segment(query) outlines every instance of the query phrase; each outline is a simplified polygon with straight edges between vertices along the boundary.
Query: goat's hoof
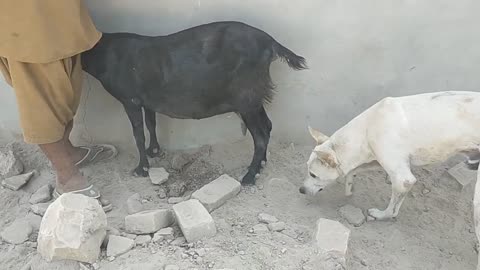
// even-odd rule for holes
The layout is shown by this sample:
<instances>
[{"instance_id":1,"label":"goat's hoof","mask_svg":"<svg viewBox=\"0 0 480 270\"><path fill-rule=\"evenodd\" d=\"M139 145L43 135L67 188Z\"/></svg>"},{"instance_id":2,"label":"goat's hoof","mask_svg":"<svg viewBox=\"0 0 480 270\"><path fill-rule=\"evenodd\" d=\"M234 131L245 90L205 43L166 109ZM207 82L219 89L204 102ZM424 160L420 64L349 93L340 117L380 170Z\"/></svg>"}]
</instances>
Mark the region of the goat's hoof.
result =
<instances>
[{"instance_id":1,"label":"goat's hoof","mask_svg":"<svg viewBox=\"0 0 480 270\"><path fill-rule=\"evenodd\" d=\"M248 186L255 185L255 176L250 176L248 173L247 176L246 174L242 180L241 184L244 186Z\"/></svg>"},{"instance_id":2,"label":"goat's hoof","mask_svg":"<svg viewBox=\"0 0 480 270\"><path fill-rule=\"evenodd\" d=\"M137 168L133 171L133 175L136 177L147 177L149 176L148 172L148 168L139 167Z\"/></svg>"},{"instance_id":3,"label":"goat's hoof","mask_svg":"<svg viewBox=\"0 0 480 270\"><path fill-rule=\"evenodd\" d=\"M165 152L160 150L160 148L156 147L152 148L148 148L147 151L147 155L151 158L164 158L165 156Z\"/></svg>"},{"instance_id":4,"label":"goat's hoof","mask_svg":"<svg viewBox=\"0 0 480 270\"><path fill-rule=\"evenodd\" d=\"M465 162L467 169L476 171L477 169L478 171L479 165L480 164L478 160L469 160L465 161Z\"/></svg>"}]
</instances>

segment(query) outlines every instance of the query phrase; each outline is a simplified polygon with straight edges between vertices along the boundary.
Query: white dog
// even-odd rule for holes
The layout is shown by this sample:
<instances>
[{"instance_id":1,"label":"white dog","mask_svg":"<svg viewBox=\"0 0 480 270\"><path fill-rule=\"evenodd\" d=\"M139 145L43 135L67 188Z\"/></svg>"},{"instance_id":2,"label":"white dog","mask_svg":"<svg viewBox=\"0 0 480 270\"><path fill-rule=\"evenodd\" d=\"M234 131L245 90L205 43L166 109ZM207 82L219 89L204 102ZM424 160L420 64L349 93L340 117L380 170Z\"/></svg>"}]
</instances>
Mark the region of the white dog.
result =
<instances>
[{"instance_id":1,"label":"white dog","mask_svg":"<svg viewBox=\"0 0 480 270\"><path fill-rule=\"evenodd\" d=\"M353 174L363 169L369 169L367 165L378 164L387 172L392 185L392 193L390 203L384 211L377 209L369 209L368 214L378 220L390 219L397 216L405 197L417 180L410 170L411 165L420 166L443 161L455 154L461 152L467 154L478 153L478 146L480 142L480 93L472 92L437 92L409 96L383 99L356 117L329 138L321 133L309 127L310 133L317 143L307 163L308 167L308 177L300 189L300 193L313 195L320 191L340 177L346 176L346 196L352 195Z\"/></svg>"}]
</instances>

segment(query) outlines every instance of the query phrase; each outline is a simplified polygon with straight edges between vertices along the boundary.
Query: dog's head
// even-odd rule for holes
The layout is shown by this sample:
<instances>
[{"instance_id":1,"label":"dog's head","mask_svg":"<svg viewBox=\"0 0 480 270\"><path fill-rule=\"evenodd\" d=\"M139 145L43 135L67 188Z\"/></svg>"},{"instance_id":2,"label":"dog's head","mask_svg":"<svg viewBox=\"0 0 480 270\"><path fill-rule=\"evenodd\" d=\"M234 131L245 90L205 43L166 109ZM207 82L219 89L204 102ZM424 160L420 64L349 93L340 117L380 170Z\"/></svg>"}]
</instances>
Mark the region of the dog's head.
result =
<instances>
[{"instance_id":1,"label":"dog's head","mask_svg":"<svg viewBox=\"0 0 480 270\"><path fill-rule=\"evenodd\" d=\"M329 138L320 132L309 127L309 131L311 135L317 143L317 145L312 152L307 163L308 172L307 177L299 191L304 194L314 195L336 181L336 179L340 176L338 168L339 164L337 160L335 151L333 150L328 142Z\"/></svg>"}]
</instances>

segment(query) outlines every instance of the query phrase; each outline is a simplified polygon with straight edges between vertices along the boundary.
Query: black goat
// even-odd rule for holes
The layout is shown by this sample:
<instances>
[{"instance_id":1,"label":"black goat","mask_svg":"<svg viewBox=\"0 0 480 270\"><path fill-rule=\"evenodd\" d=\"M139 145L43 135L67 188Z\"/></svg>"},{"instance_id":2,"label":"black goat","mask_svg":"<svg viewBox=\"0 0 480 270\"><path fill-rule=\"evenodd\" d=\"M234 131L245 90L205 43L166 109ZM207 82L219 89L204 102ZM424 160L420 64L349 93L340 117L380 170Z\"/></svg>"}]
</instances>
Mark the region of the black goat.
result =
<instances>
[{"instance_id":1,"label":"black goat","mask_svg":"<svg viewBox=\"0 0 480 270\"><path fill-rule=\"evenodd\" d=\"M260 170L262 161L266 161L266 155L272 124L265 111L264 104L272 100L274 87L269 72L270 64L278 57L286 61L291 68L298 70L307 68L304 58L297 55L277 42L268 34L251 26L237 22L216 22L195 27L166 36L150 37L127 33L105 33L97 45L92 49L82 54L82 64L85 71L99 80L108 92L122 103L132 125L140 159L139 164L134 173L139 176L148 176L149 163L146 155L153 157L161 153L156 134L156 112L173 118L188 119L200 119L230 112L238 113L254 139L254 156L247 173L242 180L242 184L254 184L256 175ZM145 114L145 122L151 138L149 148L145 149L144 119L142 108Z\"/></svg>"}]
</instances>

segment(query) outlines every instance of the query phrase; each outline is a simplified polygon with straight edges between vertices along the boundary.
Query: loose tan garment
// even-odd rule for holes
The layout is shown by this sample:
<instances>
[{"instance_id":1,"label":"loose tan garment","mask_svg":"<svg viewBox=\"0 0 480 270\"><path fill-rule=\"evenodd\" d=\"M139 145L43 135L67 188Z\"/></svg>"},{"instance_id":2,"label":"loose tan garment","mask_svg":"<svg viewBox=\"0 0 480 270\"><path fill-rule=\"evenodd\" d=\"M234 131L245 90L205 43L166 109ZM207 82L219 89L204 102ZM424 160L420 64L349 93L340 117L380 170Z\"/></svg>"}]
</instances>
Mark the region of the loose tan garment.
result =
<instances>
[{"instance_id":1,"label":"loose tan garment","mask_svg":"<svg viewBox=\"0 0 480 270\"><path fill-rule=\"evenodd\" d=\"M79 53L87 50L94 46L101 37L101 33L96 30L81 0L0 0L0 70L9 84L13 86L16 95L22 129L26 143L43 144L57 142L63 138L66 125L73 119L80 101L82 80L82 71Z\"/></svg>"},{"instance_id":2,"label":"loose tan garment","mask_svg":"<svg viewBox=\"0 0 480 270\"><path fill-rule=\"evenodd\" d=\"M102 34L95 27L82 0L0 0L0 56L4 57L10 60L33 63L45 63L70 57L87 50L91 48L97 43Z\"/></svg>"}]
</instances>

